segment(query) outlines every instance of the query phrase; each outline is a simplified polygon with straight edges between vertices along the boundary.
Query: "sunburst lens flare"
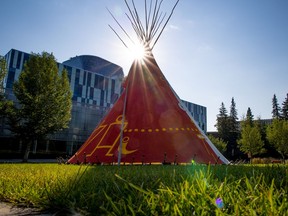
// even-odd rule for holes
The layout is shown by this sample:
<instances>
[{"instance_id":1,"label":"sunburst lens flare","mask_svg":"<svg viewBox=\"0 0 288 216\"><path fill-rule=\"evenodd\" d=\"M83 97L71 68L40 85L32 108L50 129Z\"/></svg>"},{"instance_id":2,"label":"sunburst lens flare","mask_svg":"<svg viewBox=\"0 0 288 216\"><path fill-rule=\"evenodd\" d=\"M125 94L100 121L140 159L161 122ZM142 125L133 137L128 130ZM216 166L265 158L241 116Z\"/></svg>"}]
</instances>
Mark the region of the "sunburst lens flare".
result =
<instances>
[{"instance_id":1,"label":"sunburst lens flare","mask_svg":"<svg viewBox=\"0 0 288 216\"><path fill-rule=\"evenodd\" d=\"M147 54L147 49L146 51L145 46L140 43L136 43L138 44L134 44L131 49L131 52L133 59L139 60L143 60Z\"/></svg>"}]
</instances>

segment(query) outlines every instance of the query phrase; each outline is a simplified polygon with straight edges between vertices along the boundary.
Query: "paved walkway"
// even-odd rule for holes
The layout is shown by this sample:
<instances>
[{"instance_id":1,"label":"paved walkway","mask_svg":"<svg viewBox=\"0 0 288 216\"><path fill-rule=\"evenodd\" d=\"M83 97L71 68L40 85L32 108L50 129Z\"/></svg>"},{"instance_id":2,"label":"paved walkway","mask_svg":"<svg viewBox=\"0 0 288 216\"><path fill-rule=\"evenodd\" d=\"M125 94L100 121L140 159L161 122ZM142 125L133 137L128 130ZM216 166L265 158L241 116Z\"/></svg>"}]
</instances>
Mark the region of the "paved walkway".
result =
<instances>
[{"instance_id":1,"label":"paved walkway","mask_svg":"<svg viewBox=\"0 0 288 216\"><path fill-rule=\"evenodd\" d=\"M3 216L51 216L54 214L46 213L41 213L38 209L28 208L24 208L13 206L12 204L0 202L0 215Z\"/></svg>"}]
</instances>

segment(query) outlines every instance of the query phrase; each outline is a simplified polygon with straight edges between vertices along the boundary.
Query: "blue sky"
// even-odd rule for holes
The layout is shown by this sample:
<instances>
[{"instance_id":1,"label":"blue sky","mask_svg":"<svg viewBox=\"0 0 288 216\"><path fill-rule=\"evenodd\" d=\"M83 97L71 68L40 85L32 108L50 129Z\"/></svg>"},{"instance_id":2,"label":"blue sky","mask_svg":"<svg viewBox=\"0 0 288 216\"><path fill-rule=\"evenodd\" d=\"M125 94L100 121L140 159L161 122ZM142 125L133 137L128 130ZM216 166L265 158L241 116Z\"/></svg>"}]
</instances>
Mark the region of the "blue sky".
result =
<instances>
[{"instance_id":1,"label":"blue sky","mask_svg":"<svg viewBox=\"0 0 288 216\"><path fill-rule=\"evenodd\" d=\"M283 102L288 91L288 0L180 0L178 5L167 27L160 38L153 51L155 58L162 71L180 98L207 107L208 131L215 131L214 127L221 102L223 102L229 112L232 96L235 100L240 120L250 106L254 117L271 118L272 102L273 93L277 96L279 103ZM0 0L0 16L1 22L0 45L0 55L4 55L12 48L27 52L41 53L43 51L52 52L58 61L62 62L74 56L86 54L99 56L123 67L125 75L127 74L133 60L125 48L108 26L109 23L117 29L117 25L107 11L107 6L132 36L133 32L123 12L127 12L124 1L118 0ZM166 0L162 11L169 11L175 0ZM134 0L138 4L140 0Z\"/></svg>"}]
</instances>

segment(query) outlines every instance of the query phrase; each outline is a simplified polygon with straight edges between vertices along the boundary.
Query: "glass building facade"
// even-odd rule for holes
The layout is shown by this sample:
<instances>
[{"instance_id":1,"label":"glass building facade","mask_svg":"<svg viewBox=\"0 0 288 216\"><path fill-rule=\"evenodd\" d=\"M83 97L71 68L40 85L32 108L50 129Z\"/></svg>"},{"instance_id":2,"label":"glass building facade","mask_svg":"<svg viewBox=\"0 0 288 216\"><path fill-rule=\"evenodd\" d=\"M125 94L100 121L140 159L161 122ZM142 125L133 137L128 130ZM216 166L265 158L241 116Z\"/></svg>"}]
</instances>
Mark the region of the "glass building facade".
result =
<instances>
[{"instance_id":1,"label":"glass building facade","mask_svg":"<svg viewBox=\"0 0 288 216\"><path fill-rule=\"evenodd\" d=\"M34 151L41 149L49 152L55 150L65 152L71 156L85 141L92 132L103 117L111 108L118 98L121 92L121 84L124 77L123 71L121 67L108 61L98 57L89 55L82 55L71 58L63 63L57 63L60 73L64 68L67 70L70 83L70 87L72 92L72 118L68 128L48 137L49 141L44 145L34 146ZM8 71L4 81L4 86L6 97L11 100L16 101L13 91L13 83L18 79L26 61L29 59L30 54L18 50L12 49L5 55ZM207 128L206 111L206 107L201 106L187 101L181 100L184 104L201 129L206 132ZM8 138L12 136L6 125L0 122L0 139L4 137Z\"/></svg>"}]
</instances>

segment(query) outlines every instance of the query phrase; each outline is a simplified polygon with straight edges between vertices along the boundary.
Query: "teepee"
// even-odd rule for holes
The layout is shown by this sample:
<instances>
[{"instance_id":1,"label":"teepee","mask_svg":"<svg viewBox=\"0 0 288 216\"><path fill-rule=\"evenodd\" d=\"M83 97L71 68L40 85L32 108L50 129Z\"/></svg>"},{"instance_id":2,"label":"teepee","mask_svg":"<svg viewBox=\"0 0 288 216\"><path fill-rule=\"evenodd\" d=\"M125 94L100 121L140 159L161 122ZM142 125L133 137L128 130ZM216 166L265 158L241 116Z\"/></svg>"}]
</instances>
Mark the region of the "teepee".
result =
<instances>
[{"instance_id":1,"label":"teepee","mask_svg":"<svg viewBox=\"0 0 288 216\"><path fill-rule=\"evenodd\" d=\"M145 27L143 24L137 11L133 0L130 6L126 0L125 1L130 15L126 14L132 25L140 42L145 48L145 58L134 60L123 86L123 90L119 98L113 107L102 120L87 140L77 152L69 159L69 163L119 163L117 164L138 163L146 164L155 163L190 163L192 160L198 163L223 164L227 164L228 160L222 155L206 136L202 130L197 125L187 109L167 81L156 62L152 53L152 50L172 15L175 8L179 1L177 0L169 16L165 19L166 15L159 11L164 0L155 0L154 3L147 4L145 0ZM126 35L131 39L127 33L122 27L112 14L111 14ZM121 40L126 47L126 44L111 26L110 26Z\"/></svg>"}]
</instances>

